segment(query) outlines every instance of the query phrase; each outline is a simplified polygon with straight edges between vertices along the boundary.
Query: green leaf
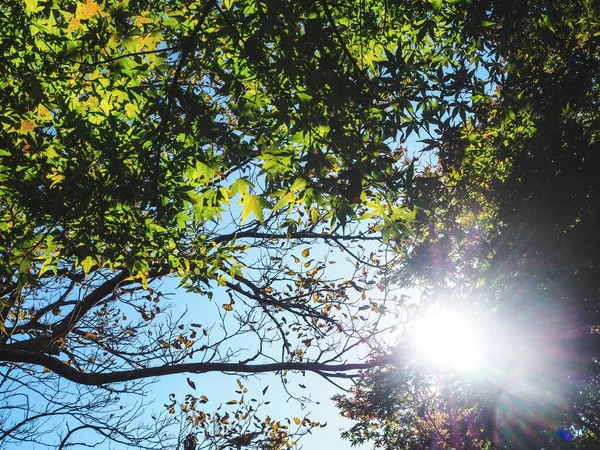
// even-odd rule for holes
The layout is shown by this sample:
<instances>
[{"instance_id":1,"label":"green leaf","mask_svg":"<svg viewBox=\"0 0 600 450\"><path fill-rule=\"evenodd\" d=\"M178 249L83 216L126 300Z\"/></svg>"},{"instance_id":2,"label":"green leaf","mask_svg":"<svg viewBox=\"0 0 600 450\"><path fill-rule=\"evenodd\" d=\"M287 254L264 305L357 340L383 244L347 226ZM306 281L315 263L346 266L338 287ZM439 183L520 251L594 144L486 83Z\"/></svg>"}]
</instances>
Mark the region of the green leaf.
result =
<instances>
[{"instance_id":1,"label":"green leaf","mask_svg":"<svg viewBox=\"0 0 600 450\"><path fill-rule=\"evenodd\" d=\"M239 203L243 206L242 213L241 222L244 223L251 213L262 223L264 219L263 212L263 208L269 208L272 206L260 196L256 195L247 194L244 195Z\"/></svg>"},{"instance_id":2,"label":"green leaf","mask_svg":"<svg viewBox=\"0 0 600 450\"><path fill-rule=\"evenodd\" d=\"M294 182L290 188L290 191L299 191L304 190L308 183L306 179L302 178L296 178Z\"/></svg>"},{"instance_id":3,"label":"green leaf","mask_svg":"<svg viewBox=\"0 0 600 450\"><path fill-rule=\"evenodd\" d=\"M245 177L240 177L232 183L231 188L232 195L238 194L248 194L249 190L254 188L254 184L250 180Z\"/></svg>"},{"instance_id":4,"label":"green leaf","mask_svg":"<svg viewBox=\"0 0 600 450\"><path fill-rule=\"evenodd\" d=\"M81 267L83 268L85 274L88 274L93 266L94 266L96 262L95 261L91 256L87 256L81 263Z\"/></svg>"},{"instance_id":5,"label":"green leaf","mask_svg":"<svg viewBox=\"0 0 600 450\"><path fill-rule=\"evenodd\" d=\"M286 206L290 206L294 203L296 199L296 195L290 192L286 194L280 197L280 198L275 205L272 210L277 211L285 207Z\"/></svg>"},{"instance_id":6,"label":"green leaf","mask_svg":"<svg viewBox=\"0 0 600 450\"><path fill-rule=\"evenodd\" d=\"M302 104L303 103L307 103L314 98L310 95L303 92L297 92L296 95Z\"/></svg>"},{"instance_id":7,"label":"green leaf","mask_svg":"<svg viewBox=\"0 0 600 450\"><path fill-rule=\"evenodd\" d=\"M37 11L38 5L38 0L25 0L25 10L27 14L30 14Z\"/></svg>"}]
</instances>

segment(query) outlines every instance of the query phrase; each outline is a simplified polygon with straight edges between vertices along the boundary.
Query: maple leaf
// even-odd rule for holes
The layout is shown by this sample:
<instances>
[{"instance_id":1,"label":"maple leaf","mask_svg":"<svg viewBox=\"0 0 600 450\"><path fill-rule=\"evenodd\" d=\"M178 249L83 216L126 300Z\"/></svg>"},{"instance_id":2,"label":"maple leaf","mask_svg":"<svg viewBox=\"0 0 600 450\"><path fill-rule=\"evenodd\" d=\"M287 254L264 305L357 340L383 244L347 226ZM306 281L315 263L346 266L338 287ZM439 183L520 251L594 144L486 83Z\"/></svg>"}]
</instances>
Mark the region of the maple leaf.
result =
<instances>
[{"instance_id":1,"label":"maple leaf","mask_svg":"<svg viewBox=\"0 0 600 450\"><path fill-rule=\"evenodd\" d=\"M243 205L242 215L241 220L242 224L246 220L251 213L262 223L264 219L263 214L263 208L270 208L270 205L261 197L257 195L245 194L242 198L239 204Z\"/></svg>"},{"instance_id":2,"label":"maple leaf","mask_svg":"<svg viewBox=\"0 0 600 450\"><path fill-rule=\"evenodd\" d=\"M41 104L39 104L37 109L37 113L38 119L47 119L51 120L52 118L52 114L50 110L45 106Z\"/></svg>"},{"instance_id":3,"label":"maple leaf","mask_svg":"<svg viewBox=\"0 0 600 450\"><path fill-rule=\"evenodd\" d=\"M76 17L72 17L69 22L69 24L67 28L67 33L71 33L80 29L82 26L80 19Z\"/></svg>"},{"instance_id":4,"label":"maple leaf","mask_svg":"<svg viewBox=\"0 0 600 450\"><path fill-rule=\"evenodd\" d=\"M34 130L36 125L33 121L29 120L23 120L21 123L20 127L19 132L23 134L26 134Z\"/></svg>"},{"instance_id":5,"label":"maple leaf","mask_svg":"<svg viewBox=\"0 0 600 450\"><path fill-rule=\"evenodd\" d=\"M87 0L85 4L79 4L76 11L76 18L81 19L79 20L84 20L88 19L98 13L103 11L102 7L92 0Z\"/></svg>"}]
</instances>

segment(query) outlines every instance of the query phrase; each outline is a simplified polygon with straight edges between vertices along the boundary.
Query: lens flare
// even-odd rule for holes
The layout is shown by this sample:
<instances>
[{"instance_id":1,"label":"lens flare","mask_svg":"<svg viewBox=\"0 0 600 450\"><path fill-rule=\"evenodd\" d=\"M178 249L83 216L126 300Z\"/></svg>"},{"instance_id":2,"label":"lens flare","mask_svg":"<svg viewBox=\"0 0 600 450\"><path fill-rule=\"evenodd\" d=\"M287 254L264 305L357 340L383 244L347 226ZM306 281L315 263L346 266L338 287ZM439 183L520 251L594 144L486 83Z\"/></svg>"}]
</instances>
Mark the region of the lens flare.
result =
<instances>
[{"instance_id":1,"label":"lens flare","mask_svg":"<svg viewBox=\"0 0 600 450\"><path fill-rule=\"evenodd\" d=\"M418 316L405 327L399 349L400 355L408 358L415 371L429 380L429 393L445 397L449 405L454 396L464 395L463 400L473 396L472 404L485 405L479 412L490 428L485 432L505 448L545 448L548 442L570 443L581 431L572 422L575 401L597 401L594 393L592 397L581 389L580 381L590 362L577 351L580 339L591 336L585 329L574 332L561 317L572 313L567 309L553 309L532 300L509 309L478 310L450 303L422 305ZM455 426L452 421L457 419L449 416L442 420L450 421L450 429ZM470 435L476 436L479 431L473 430Z\"/></svg>"},{"instance_id":2,"label":"lens flare","mask_svg":"<svg viewBox=\"0 0 600 450\"><path fill-rule=\"evenodd\" d=\"M436 312L414 321L412 325L412 337L415 355L417 359L426 364L469 372L481 370L485 364L485 357L483 343L484 337L476 323L454 312Z\"/></svg>"}]
</instances>

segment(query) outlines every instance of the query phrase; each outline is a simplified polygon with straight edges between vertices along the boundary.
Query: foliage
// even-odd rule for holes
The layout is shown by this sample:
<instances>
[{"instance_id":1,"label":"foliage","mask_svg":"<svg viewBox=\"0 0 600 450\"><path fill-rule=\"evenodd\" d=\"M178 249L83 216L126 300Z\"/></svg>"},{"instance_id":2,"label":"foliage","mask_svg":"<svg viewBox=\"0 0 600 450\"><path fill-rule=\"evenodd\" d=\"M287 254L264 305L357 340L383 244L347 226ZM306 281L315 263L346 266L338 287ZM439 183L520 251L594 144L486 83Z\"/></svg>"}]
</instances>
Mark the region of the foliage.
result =
<instances>
[{"instance_id":1,"label":"foliage","mask_svg":"<svg viewBox=\"0 0 600 450\"><path fill-rule=\"evenodd\" d=\"M350 377L359 369L379 364L374 358L353 365L346 360L384 328L379 317L399 306L386 276L396 257L378 244L395 245L414 219L414 165L401 142L417 129L451 128L471 113L470 98L487 90L477 71L498 71L498 66L477 43L463 40L456 32L458 25L483 31L488 25L480 20L485 11L457 2L392 3L376 0L353 2L255 0L215 1L94 1L8 0L0 8L1 25L0 238L0 301L2 305L0 356L9 379L21 390L39 383L41 390L24 394L25 404L4 397L4 412L20 407L24 417L3 421L4 442L30 440L39 446L67 446L83 422L103 439L114 439L107 429L119 429L129 446L195 446L193 439L181 433L172 441L153 441L162 431L140 438L136 410L122 409L113 391L131 395L145 392L138 380L180 373L224 372L242 374L262 372L312 371L327 377ZM204 421L202 392L166 406L172 416L181 408L194 433L205 432L207 446L241 435L256 407L240 401L235 424L222 413ZM280 421L264 422L250 444L277 447L294 445ZM177 285L198 296L198 305L188 305L203 321L181 315L184 306L168 300ZM85 403L88 394L74 395L78 385L89 386L89 396L107 389L97 405ZM47 399L50 383L59 383L59 398ZM298 435L318 424L298 419ZM48 439L43 433L58 430L58 438ZM347 258L343 275L334 269ZM46 429L37 424L50 416ZM113 413L101 405L116 405Z\"/></svg>"},{"instance_id":2,"label":"foliage","mask_svg":"<svg viewBox=\"0 0 600 450\"><path fill-rule=\"evenodd\" d=\"M508 2L486 2L489 25L486 35L468 37L493 43L491 57L504 61L504 70L493 82L497 87L486 97L474 98L474 110L453 136L441 134L431 146L438 160L438 167L417 175L421 188L417 202L424 210L414 223L416 239L406 238L403 245L408 256L398 276L406 282L421 280L427 283L429 303L442 296L481 317L491 316L510 330L512 338L496 344L514 355L511 364L495 358L494 371L481 386L469 381L436 377L435 388L427 387L428 379L414 366L405 367L406 375L388 375L389 368L366 373L351 397L338 399L346 414L360 422L346 435L356 443L370 438L379 448L428 448L432 441L442 448L596 448L600 439L596 391L598 380L598 245L598 104L600 59L598 9L593 2L535 2L513 9ZM424 388L432 397L446 391L465 398L449 408L446 416L435 415L450 401L445 394L426 405L415 393ZM466 424L482 424L477 433L452 435L454 428L464 429ZM378 391L393 393L391 399ZM383 434L382 425L393 431Z\"/></svg>"},{"instance_id":3,"label":"foliage","mask_svg":"<svg viewBox=\"0 0 600 450\"><path fill-rule=\"evenodd\" d=\"M245 391L245 375L276 371L293 397L307 398L288 387L291 372L314 372L332 381L361 374L353 399L338 400L359 421L352 440L375 439L378 446L501 445L499 436L490 430L490 414L504 395L492 386L468 386L450 377L426 375L409 363L401 375L390 364L389 347L377 348L377 336L396 326L405 305L394 289L422 281L433 299L439 292L506 321L526 318L514 328L546 344L547 365L523 378L543 377L551 394L562 388L561 404L539 403L550 426L523 414L528 404L514 414L549 446L560 447L549 427L567 428L582 446L596 440L597 273L598 11L593 2L530 1L517 9L511 2L475 1L304 0L98 1L7 0L0 8L0 107L0 233L0 356L4 369L3 413L20 407L24 417L1 421L5 442L26 440L53 447L68 446L83 423L101 438L143 448L184 446L278 448L294 446L296 438L320 424L308 418L274 419L257 415L259 399ZM145 390L142 380L184 373L191 391L186 398L171 397L151 425L143 422L141 409L120 407ZM212 412L204 407L210 396L196 387L194 378L209 371L239 375L239 396ZM452 423L479 425L484 431L458 438ZM421 135L425 149L420 159L404 144ZM524 436L503 436L505 446L524 445ZM181 427L166 439L162 430L178 418ZM198 299L182 306L177 286ZM369 354L363 362L351 363L360 348ZM7 396L14 389L22 393L23 403Z\"/></svg>"}]
</instances>

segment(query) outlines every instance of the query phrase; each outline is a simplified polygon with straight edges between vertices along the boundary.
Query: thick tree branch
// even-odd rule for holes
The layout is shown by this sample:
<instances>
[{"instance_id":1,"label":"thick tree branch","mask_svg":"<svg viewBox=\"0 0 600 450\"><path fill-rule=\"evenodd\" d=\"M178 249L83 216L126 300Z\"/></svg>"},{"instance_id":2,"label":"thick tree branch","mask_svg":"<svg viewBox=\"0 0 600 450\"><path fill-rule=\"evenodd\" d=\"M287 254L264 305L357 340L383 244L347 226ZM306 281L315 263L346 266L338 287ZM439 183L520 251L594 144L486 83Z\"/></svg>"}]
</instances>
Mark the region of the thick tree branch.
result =
<instances>
[{"instance_id":1,"label":"thick tree branch","mask_svg":"<svg viewBox=\"0 0 600 450\"><path fill-rule=\"evenodd\" d=\"M245 374L288 371L305 371L335 377L348 372L368 369L384 365L392 361L389 356L362 363L327 364L318 362L285 362L251 365L240 363L192 363L162 366L147 368L106 373L88 373L82 372L64 363L58 359L44 354L15 350L5 349L0 351L0 360L8 362L32 364L45 367L64 378L79 384L96 386L175 374L188 373L194 373L198 374L212 372L247 373Z\"/></svg>"},{"instance_id":2,"label":"thick tree branch","mask_svg":"<svg viewBox=\"0 0 600 450\"><path fill-rule=\"evenodd\" d=\"M327 241L334 240L332 241L363 240L381 241L381 236L379 235L374 236L356 235L339 235L318 233L309 231L305 231L293 233L290 235L283 233L266 233L249 230L249 231L238 232L220 236L213 239L216 243L226 242L235 239L251 238L256 239L315 239Z\"/></svg>"},{"instance_id":3,"label":"thick tree branch","mask_svg":"<svg viewBox=\"0 0 600 450\"><path fill-rule=\"evenodd\" d=\"M55 329L52 335L52 342L55 342L62 337L66 336L77 323L86 315L88 311L113 292L120 284L125 282L130 275L127 270L123 270L119 274L108 280L102 284L75 306L73 310L61 321Z\"/></svg>"}]
</instances>

